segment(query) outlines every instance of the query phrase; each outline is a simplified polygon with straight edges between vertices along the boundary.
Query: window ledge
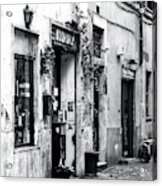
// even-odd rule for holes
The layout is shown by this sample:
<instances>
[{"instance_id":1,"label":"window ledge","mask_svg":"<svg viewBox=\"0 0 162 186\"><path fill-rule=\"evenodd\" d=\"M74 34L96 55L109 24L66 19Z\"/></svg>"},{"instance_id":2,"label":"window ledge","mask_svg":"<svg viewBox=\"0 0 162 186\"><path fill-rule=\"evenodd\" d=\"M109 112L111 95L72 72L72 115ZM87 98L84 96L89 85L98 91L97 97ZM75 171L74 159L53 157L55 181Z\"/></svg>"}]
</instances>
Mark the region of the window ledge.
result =
<instances>
[{"instance_id":1,"label":"window ledge","mask_svg":"<svg viewBox=\"0 0 162 186\"><path fill-rule=\"evenodd\" d=\"M22 152L26 152L32 150L38 150L41 148L38 146L26 146L24 147L16 147L14 150L14 154L21 153Z\"/></svg>"},{"instance_id":2,"label":"window ledge","mask_svg":"<svg viewBox=\"0 0 162 186\"><path fill-rule=\"evenodd\" d=\"M146 116L146 122L148 122L152 121L152 116Z\"/></svg>"}]
</instances>

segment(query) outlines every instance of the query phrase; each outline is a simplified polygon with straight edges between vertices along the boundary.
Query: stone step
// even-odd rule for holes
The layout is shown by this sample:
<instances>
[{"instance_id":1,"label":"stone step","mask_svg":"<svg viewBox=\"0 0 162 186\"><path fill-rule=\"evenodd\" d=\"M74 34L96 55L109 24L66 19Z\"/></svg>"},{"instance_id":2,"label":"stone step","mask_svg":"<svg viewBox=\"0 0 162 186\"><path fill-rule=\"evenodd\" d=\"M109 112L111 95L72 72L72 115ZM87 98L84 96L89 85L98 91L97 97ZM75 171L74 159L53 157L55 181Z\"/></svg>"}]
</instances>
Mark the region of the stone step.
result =
<instances>
[{"instance_id":1,"label":"stone step","mask_svg":"<svg viewBox=\"0 0 162 186\"><path fill-rule=\"evenodd\" d=\"M135 163L139 162L139 159L135 158L129 158L123 157L119 159L118 164L128 164Z\"/></svg>"},{"instance_id":2,"label":"stone step","mask_svg":"<svg viewBox=\"0 0 162 186\"><path fill-rule=\"evenodd\" d=\"M106 162L97 162L97 169L100 169L98 170L102 169L107 168L108 163Z\"/></svg>"}]
</instances>

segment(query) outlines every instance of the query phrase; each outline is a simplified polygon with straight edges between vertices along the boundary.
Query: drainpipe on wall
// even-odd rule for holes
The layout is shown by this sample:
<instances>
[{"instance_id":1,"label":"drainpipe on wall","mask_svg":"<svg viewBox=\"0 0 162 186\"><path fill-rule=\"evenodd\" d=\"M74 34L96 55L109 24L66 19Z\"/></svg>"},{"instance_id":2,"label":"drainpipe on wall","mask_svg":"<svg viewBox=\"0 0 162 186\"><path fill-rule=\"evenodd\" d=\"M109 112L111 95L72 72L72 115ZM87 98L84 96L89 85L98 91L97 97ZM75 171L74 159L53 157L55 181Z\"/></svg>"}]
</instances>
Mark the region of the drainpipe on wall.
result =
<instances>
[{"instance_id":1,"label":"drainpipe on wall","mask_svg":"<svg viewBox=\"0 0 162 186\"><path fill-rule=\"evenodd\" d=\"M142 3L144 2L142 2L140 3L140 7L139 22L139 37L140 35L139 42L139 51L140 55L139 53L140 56L139 61L141 63L139 63L141 67L143 60L143 13L145 12L141 12L145 10L142 10L143 6L143 4Z\"/></svg>"},{"instance_id":2,"label":"drainpipe on wall","mask_svg":"<svg viewBox=\"0 0 162 186\"><path fill-rule=\"evenodd\" d=\"M143 70L142 66L143 60L143 14L145 10L142 8L144 8L143 6L143 2L140 2L139 17L139 66L141 67L142 73L142 78L143 76ZM143 118L142 120L143 116L143 103L142 105L143 101L143 77L141 80L141 99L140 103L141 101L140 108L141 106L140 110L141 108L140 121L140 141L142 138L142 132Z\"/></svg>"},{"instance_id":3,"label":"drainpipe on wall","mask_svg":"<svg viewBox=\"0 0 162 186\"><path fill-rule=\"evenodd\" d=\"M75 85L73 86L75 86L74 90L75 88L74 95L75 93L74 98L75 105L74 103L75 107L75 132L74 136L75 134L75 140L74 138L75 142L75 156L74 154L75 160L74 159L75 163L74 167L75 166L74 168L75 170L75 175L77 175L77 61L78 57L76 53L75 56L75 60L74 67L75 65L74 70L74 77L75 75L74 79Z\"/></svg>"}]
</instances>

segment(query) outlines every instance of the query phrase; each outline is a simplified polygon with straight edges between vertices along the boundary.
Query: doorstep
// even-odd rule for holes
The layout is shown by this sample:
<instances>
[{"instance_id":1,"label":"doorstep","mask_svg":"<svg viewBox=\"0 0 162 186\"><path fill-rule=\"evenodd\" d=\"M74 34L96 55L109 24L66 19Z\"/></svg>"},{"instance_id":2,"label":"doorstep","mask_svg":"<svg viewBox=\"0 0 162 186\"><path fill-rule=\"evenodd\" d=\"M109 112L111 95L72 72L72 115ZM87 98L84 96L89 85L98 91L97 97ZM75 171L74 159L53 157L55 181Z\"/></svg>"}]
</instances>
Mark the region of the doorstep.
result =
<instances>
[{"instance_id":1,"label":"doorstep","mask_svg":"<svg viewBox=\"0 0 162 186\"><path fill-rule=\"evenodd\" d=\"M127 164L138 163L141 161L137 158L135 157L131 158L123 157L119 159L118 164Z\"/></svg>"},{"instance_id":2,"label":"doorstep","mask_svg":"<svg viewBox=\"0 0 162 186\"><path fill-rule=\"evenodd\" d=\"M107 168L108 164L107 162L97 162L97 172L102 170L106 168Z\"/></svg>"}]
</instances>

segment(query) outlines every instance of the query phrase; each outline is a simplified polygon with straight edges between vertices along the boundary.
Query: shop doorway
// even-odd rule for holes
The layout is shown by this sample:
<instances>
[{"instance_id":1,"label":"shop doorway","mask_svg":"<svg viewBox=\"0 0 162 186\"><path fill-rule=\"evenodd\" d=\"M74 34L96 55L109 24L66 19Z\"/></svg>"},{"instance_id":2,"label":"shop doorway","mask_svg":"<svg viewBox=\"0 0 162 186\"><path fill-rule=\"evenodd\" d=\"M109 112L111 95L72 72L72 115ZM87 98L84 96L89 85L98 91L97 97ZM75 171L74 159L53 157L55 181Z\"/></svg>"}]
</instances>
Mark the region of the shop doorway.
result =
<instances>
[{"instance_id":1,"label":"shop doorway","mask_svg":"<svg viewBox=\"0 0 162 186\"><path fill-rule=\"evenodd\" d=\"M79 33L71 25L65 26L59 24L55 22L52 22L51 29L51 43L53 48L55 52L55 68L54 66L52 89L54 100L53 104L52 129L52 153L53 171L57 166L69 167L75 171L75 162L76 150L75 146L76 140L75 134L76 136L76 62L78 58L77 56L79 43Z\"/></svg>"},{"instance_id":2,"label":"shop doorway","mask_svg":"<svg viewBox=\"0 0 162 186\"><path fill-rule=\"evenodd\" d=\"M67 51L65 51L61 48L57 46L54 48L56 57L55 59L55 63L53 77L53 81L52 85L54 101L53 106L52 129L52 161L53 177L55 177L55 174L58 169L58 167L71 167L75 168L75 144L74 140L75 132L75 54Z\"/></svg>"},{"instance_id":3,"label":"shop doorway","mask_svg":"<svg viewBox=\"0 0 162 186\"><path fill-rule=\"evenodd\" d=\"M121 107L122 113L122 138L123 156L126 157L133 157L133 135L134 137L133 128L133 99L134 81L132 80L122 80L122 98L121 102L122 108Z\"/></svg>"}]
</instances>

